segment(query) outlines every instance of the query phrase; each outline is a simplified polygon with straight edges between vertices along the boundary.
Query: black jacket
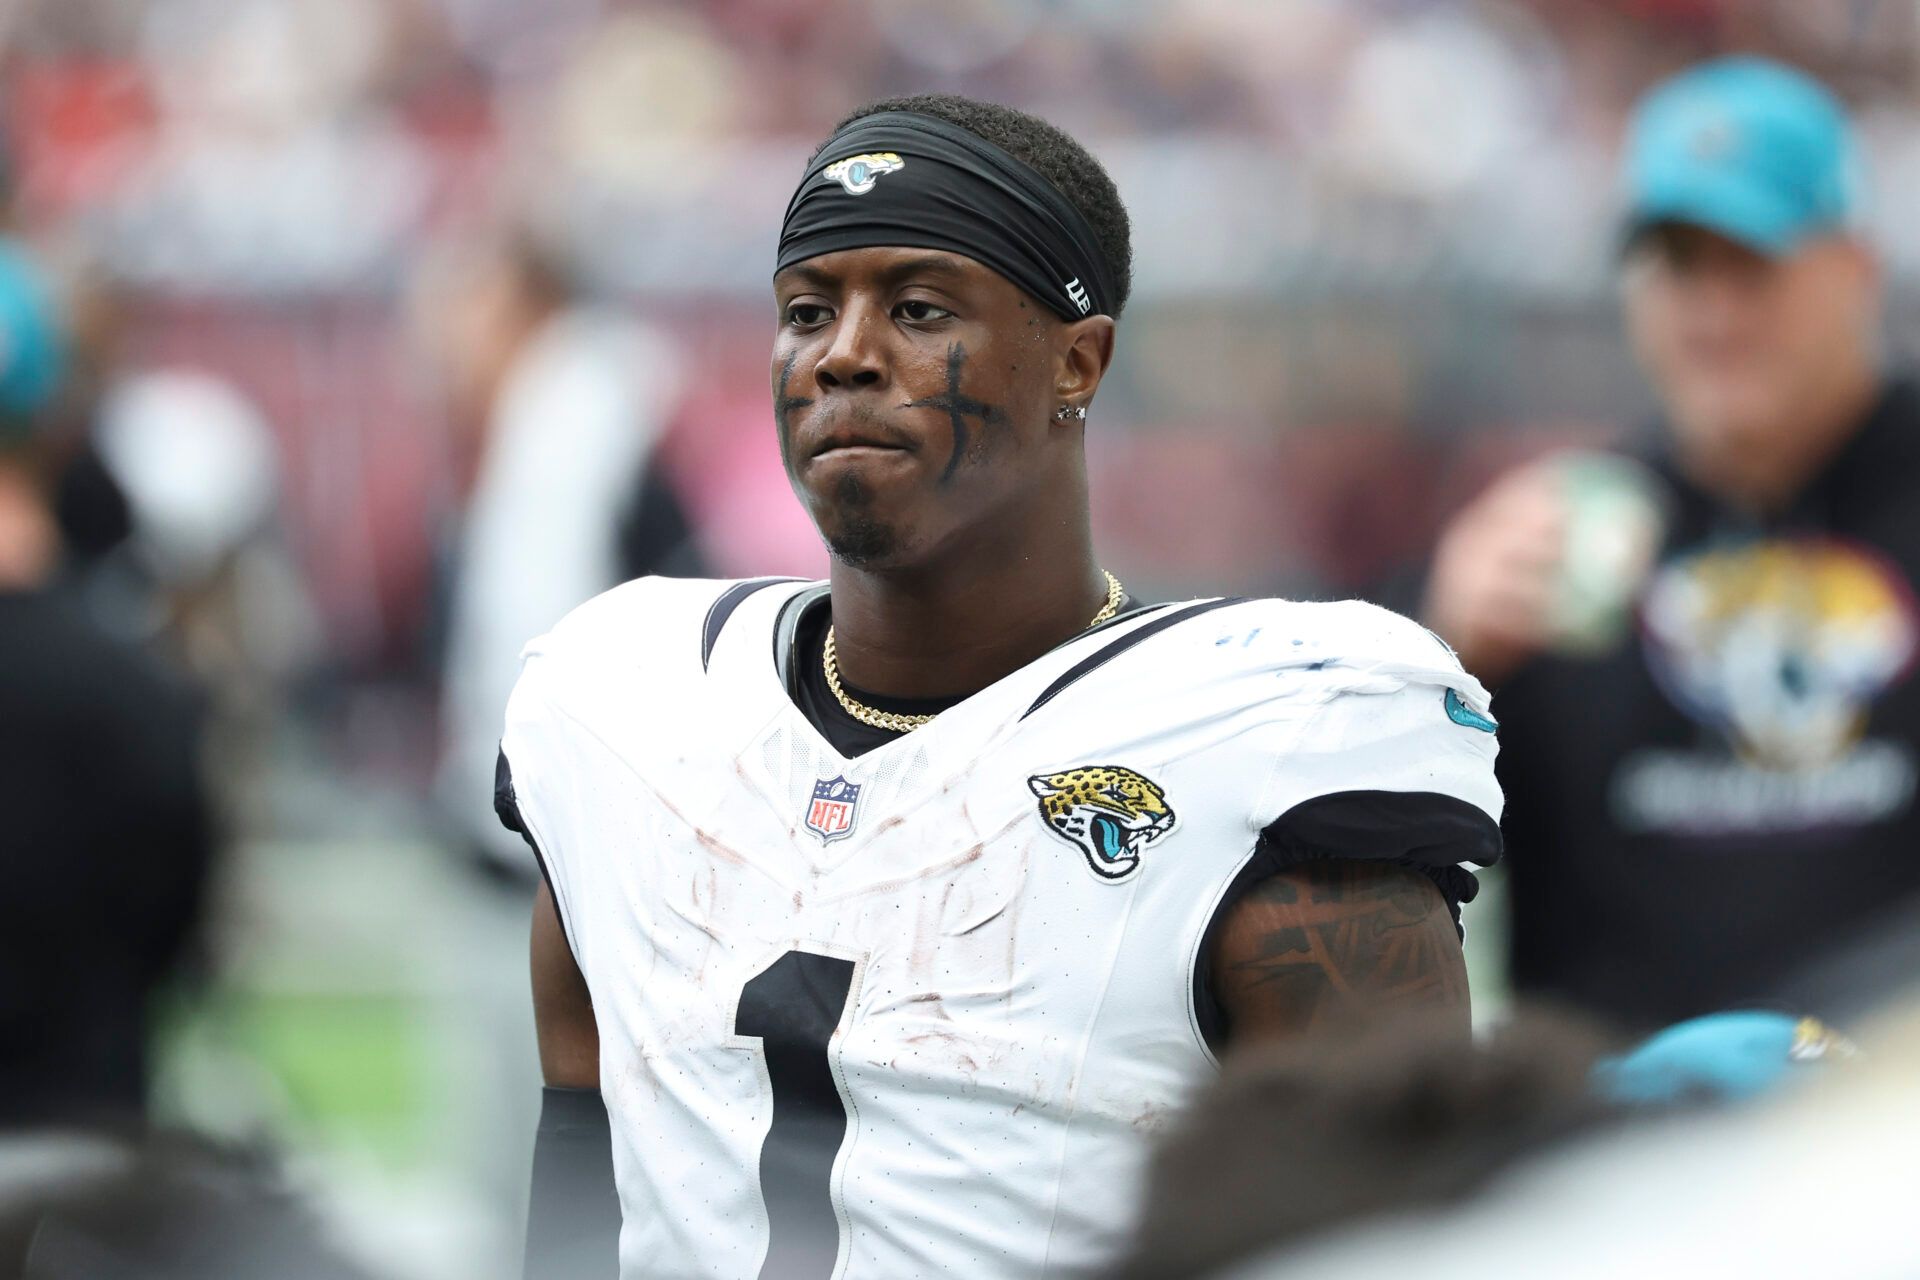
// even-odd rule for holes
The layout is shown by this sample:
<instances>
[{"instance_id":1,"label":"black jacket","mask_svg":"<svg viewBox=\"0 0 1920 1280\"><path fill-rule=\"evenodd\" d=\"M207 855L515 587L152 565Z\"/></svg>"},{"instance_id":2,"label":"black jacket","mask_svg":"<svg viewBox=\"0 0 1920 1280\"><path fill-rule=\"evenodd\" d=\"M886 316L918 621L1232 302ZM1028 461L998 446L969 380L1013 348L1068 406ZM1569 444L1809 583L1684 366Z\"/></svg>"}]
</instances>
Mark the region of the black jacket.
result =
<instances>
[{"instance_id":1,"label":"black jacket","mask_svg":"<svg viewBox=\"0 0 1920 1280\"><path fill-rule=\"evenodd\" d=\"M1523 992L1551 996L1640 1025L1767 999L1783 979L1904 899L1920 900L1920 683L1911 675L1920 640L1913 585L1920 577L1920 392L1897 380L1844 448L1784 512L1761 521L1739 515L1659 462L1675 503L1659 566L1640 600L1634 633L1599 658L1539 657L1497 694L1511 887L1514 980Z\"/></svg>"}]
</instances>

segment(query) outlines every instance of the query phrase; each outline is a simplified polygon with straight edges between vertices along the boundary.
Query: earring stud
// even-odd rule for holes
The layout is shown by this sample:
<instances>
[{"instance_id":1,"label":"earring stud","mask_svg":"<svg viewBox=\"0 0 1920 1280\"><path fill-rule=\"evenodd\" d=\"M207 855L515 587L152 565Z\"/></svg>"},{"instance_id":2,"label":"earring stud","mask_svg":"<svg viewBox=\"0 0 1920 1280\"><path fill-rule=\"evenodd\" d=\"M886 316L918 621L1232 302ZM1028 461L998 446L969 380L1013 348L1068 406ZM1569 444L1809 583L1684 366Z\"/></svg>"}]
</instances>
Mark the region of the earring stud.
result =
<instances>
[{"instance_id":1,"label":"earring stud","mask_svg":"<svg viewBox=\"0 0 1920 1280\"><path fill-rule=\"evenodd\" d=\"M1056 410L1054 415L1055 419L1063 422L1079 420L1084 421L1087 415L1086 407L1062 403Z\"/></svg>"}]
</instances>

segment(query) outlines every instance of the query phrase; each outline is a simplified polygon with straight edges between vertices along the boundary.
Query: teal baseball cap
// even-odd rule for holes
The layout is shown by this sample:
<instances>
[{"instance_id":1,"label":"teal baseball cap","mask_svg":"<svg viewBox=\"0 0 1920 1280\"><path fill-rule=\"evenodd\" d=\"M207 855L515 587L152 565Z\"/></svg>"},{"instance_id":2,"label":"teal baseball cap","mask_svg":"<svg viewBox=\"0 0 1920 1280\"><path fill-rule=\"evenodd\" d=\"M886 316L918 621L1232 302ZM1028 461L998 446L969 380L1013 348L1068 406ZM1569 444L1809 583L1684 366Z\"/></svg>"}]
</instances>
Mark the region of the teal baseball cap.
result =
<instances>
[{"instance_id":1,"label":"teal baseball cap","mask_svg":"<svg viewBox=\"0 0 1920 1280\"><path fill-rule=\"evenodd\" d=\"M39 423L39 415L59 390L66 366L65 343L52 290L36 264L17 243L0 238L0 441L29 435Z\"/></svg>"},{"instance_id":2,"label":"teal baseball cap","mask_svg":"<svg viewBox=\"0 0 1920 1280\"><path fill-rule=\"evenodd\" d=\"M1745 56L1717 59L1687 70L1653 89L1639 104L1629 128L1624 167L1628 241L1651 225L1674 220L1710 229L1771 257L1785 255L1811 235L1845 229L1854 219L1860 199L1860 168L1855 139L1844 108L1829 90L1805 74L1766 59Z\"/></svg>"}]
</instances>

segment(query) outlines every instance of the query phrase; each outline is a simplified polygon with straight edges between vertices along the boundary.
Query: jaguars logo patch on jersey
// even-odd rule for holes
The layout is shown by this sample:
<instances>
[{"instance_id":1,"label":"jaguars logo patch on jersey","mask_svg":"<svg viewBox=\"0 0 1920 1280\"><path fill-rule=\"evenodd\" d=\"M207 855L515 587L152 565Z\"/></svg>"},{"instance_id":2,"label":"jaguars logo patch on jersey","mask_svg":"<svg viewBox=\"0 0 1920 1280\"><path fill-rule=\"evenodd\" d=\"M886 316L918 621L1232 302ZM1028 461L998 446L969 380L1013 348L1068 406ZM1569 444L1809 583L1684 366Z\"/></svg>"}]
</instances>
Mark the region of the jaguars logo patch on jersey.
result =
<instances>
[{"instance_id":1,"label":"jaguars logo patch on jersey","mask_svg":"<svg viewBox=\"0 0 1920 1280\"><path fill-rule=\"evenodd\" d=\"M1041 816L1050 829L1083 852L1091 869L1105 881L1126 880L1139 869L1141 849L1170 833L1178 819L1161 787L1133 770L1116 766L1084 766L1055 773L1034 775L1027 782L1039 801Z\"/></svg>"}]
</instances>

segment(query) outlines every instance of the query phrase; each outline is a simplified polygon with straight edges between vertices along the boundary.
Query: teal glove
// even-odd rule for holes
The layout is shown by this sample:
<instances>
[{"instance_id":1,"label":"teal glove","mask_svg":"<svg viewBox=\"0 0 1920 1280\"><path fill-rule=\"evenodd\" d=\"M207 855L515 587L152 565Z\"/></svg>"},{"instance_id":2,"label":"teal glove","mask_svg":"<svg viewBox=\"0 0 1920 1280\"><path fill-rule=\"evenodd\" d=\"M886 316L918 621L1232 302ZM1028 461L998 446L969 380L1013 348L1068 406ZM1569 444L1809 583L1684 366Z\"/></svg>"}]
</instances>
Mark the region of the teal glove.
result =
<instances>
[{"instance_id":1,"label":"teal glove","mask_svg":"<svg viewBox=\"0 0 1920 1280\"><path fill-rule=\"evenodd\" d=\"M1603 1060L1594 1069L1595 1087L1608 1100L1633 1105L1670 1103L1702 1098L1719 1101L1738 1101L1765 1093L1780 1085L1799 1064L1850 1057L1857 1051L1850 1041L1811 1018L1798 1018L1775 1012L1745 1011L1719 1013L1688 1020L1659 1032L1625 1055Z\"/></svg>"}]
</instances>

